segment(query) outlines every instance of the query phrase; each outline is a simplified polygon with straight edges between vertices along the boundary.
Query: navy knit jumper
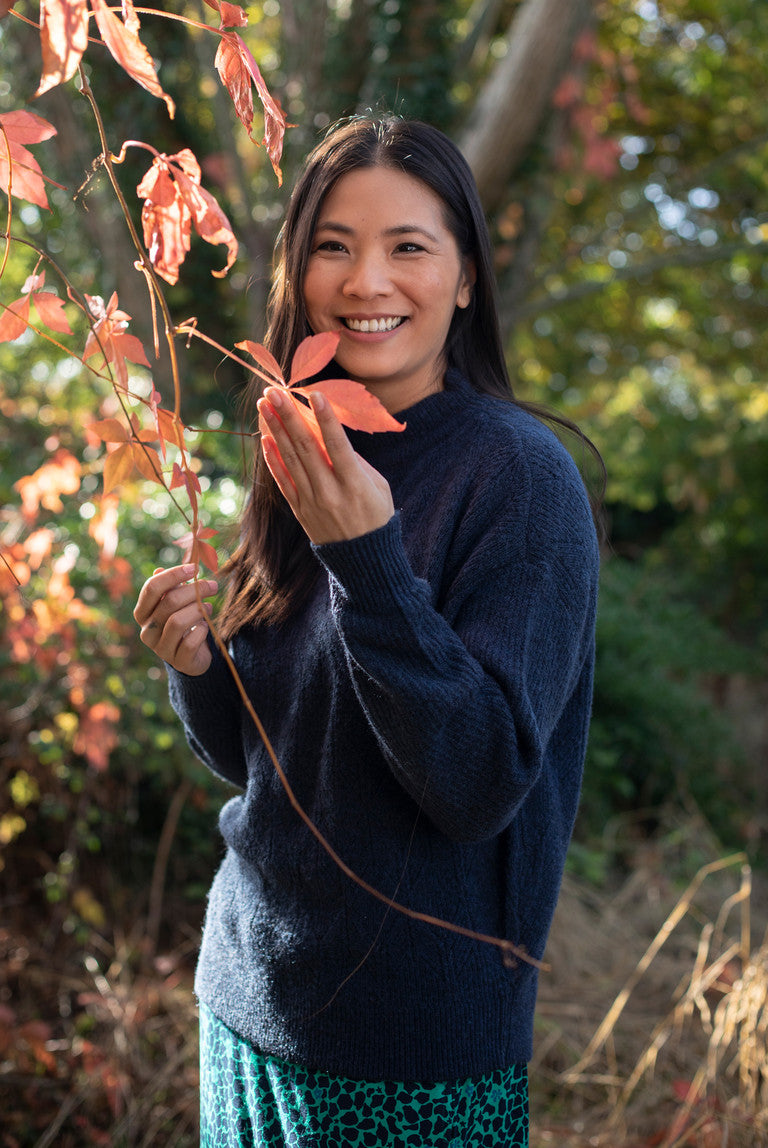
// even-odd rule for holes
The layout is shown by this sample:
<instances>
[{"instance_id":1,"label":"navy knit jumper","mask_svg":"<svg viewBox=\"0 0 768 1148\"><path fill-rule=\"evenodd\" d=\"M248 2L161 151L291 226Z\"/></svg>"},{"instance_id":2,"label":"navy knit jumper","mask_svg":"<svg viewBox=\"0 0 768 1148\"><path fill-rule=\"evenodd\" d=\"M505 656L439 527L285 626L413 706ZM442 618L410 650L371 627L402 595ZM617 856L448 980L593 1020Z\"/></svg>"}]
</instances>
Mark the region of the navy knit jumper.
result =
<instances>
[{"instance_id":1,"label":"navy knit jumper","mask_svg":"<svg viewBox=\"0 0 768 1148\"><path fill-rule=\"evenodd\" d=\"M355 449L389 480L398 512L386 526L356 539L315 547L321 567L315 594L299 614L279 627L245 628L231 642L235 664L300 803L346 864L377 889L412 909L508 940L541 958L553 914L578 801L591 702L598 555L592 519L581 478L568 453L549 429L510 402L479 395L451 371L445 389L408 409L404 433L349 433ZM244 790L224 805L219 824L228 849L210 892L195 991L222 1021L266 1054L357 1080L454 1081L530 1059L538 971L528 962L507 967L498 948L408 918L378 901L344 875L293 810L219 654L199 678L169 670L171 697L194 751L214 772Z\"/></svg>"}]
</instances>

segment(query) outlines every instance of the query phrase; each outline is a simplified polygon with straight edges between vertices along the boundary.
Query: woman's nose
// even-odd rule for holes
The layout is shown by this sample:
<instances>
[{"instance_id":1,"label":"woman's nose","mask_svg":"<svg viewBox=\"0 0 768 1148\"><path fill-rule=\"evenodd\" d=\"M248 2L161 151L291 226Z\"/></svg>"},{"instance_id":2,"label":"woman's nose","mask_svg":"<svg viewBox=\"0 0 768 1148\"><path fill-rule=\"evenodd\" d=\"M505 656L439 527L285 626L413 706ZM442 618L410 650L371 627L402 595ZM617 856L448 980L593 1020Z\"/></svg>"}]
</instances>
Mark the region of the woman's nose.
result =
<instances>
[{"instance_id":1,"label":"woman's nose","mask_svg":"<svg viewBox=\"0 0 768 1148\"><path fill-rule=\"evenodd\" d=\"M348 271L342 289L346 296L361 298L370 298L390 294L392 290L391 280L387 270L382 261L374 256L369 256L356 259Z\"/></svg>"}]
</instances>

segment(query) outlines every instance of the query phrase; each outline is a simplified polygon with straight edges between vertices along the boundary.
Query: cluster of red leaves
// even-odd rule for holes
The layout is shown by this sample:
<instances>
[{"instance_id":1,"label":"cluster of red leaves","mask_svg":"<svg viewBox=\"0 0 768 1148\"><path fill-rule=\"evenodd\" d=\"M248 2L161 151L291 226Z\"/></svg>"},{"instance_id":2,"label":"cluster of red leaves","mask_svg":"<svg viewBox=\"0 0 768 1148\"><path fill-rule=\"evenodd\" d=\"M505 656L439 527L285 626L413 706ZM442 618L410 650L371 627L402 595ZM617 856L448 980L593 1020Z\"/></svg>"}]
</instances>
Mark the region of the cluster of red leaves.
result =
<instances>
[{"instance_id":1,"label":"cluster of red leaves","mask_svg":"<svg viewBox=\"0 0 768 1148\"><path fill-rule=\"evenodd\" d=\"M45 178L37 161L28 149L27 145L41 142L55 135L57 130L43 118L25 110L18 110L0 115L0 190L43 208L49 207L45 187Z\"/></svg>"},{"instance_id":2,"label":"cluster of red leaves","mask_svg":"<svg viewBox=\"0 0 768 1148\"><path fill-rule=\"evenodd\" d=\"M93 626L96 621L104 622L76 593L69 578L75 559L69 554L54 555L55 537L52 527L39 524L43 511L53 516L64 510L62 497L76 494L81 489L82 465L68 450L58 446L38 469L18 480L15 486L20 496L19 522L14 522L12 508L7 508L5 515L8 531L17 540L0 542L0 588L5 624L4 637L15 665L34 663L43 677L62 674L71 710L78 720L72 750L84 758L93 769L104 770L116 741L117 708L110 700L91 700L96 685L92 671L79 655L79 625ZM100 574L112 596L120 596L125 590L126 578L131 584L129 564L116 556L113 540L98 514L88 528L100 547ZM45 592L30 600L24 593L35 575L45 586Z\"/></svg>"},{"instance_id":3,"label":"cluster of red leaves","mask_svg":"<svg viewBox=\"0 0 768 1148\"><path fill-rule=\"evenodd\" d=\"M324 379L304 386L299 385L320 372L331 362L338 346L340 335L333 331L307 337L296 349L287 382L277 361L263 345L247 340L235 345L252 356L265 373L261 376L288 389L297 410L319 443L323 445L322 435L313 412L309 406L295 400L296 395L306 399L314 392L321 392L334 411L339 421L350 428L369 432L402 431L406 426L393 418L376 397L360 384L345 378Z\"/></svg>"},{"instance_id":4,"label":"cluster of red leaves","mask_svg":"<svg viewBox=\"0 0 768 1148\"><path fill-rule=\"evenodd\" d=\"M225 244L228 252L226 267L213 273L217 278L226 275L237 257L238 244L229 221L213 196L201 186L201 169L191 149L185 149L172 156L156 153L151 167L137 187L137 195L144 200L142 219L144 238L150 260L158 274L172 285L178 281L180 267L190 248L191 226L206 241L212 245Z\"/></svg>"},{"instance_id":5,"label":"cluster of red leaves","mask_svg":"<svg viewBox=\"0 0 768 1148\"><path fill-rule=\"evenodd\" d=\"M89 43L89 21L93 16L102 41L116 62L139 84L153 95L164 100L171 118L175 111L174 101L162 88L151 56L140 38L140 22L133 0L122 0L122 20L104 0L40 0L40 39L43 67L36 95L40 95L69 80L76 72ZM215 64L223 83L231 96L238 116L251 136L254 116L252 85L262 103L265 125L263 142L279 180L283 136L288 123L278 101L270 95L254 58L238 34L231 29L247 25L247 17L242 7L219 0L205 0L220 17L220 28L202 25L221 37ZM0 0L0 17L7 15L14 6L16 0Z\"/></svg>"},{"instance_id":6,"label":"cluster of red leaves","mask_svg":"<svg viewBox=\"0 0 768 1148\"><path fill-rule=\"evenodd\" d=\"M557 159L558 166L568 171L578 167L585 175L606 181L616 174L622 150L619 140L608 135L609 109L613 104L623 101L632 117L639 123L646 123L651 113L638 96L636 86L639 76L635 65L607 47L601 46L594 30L590 29L581 34L574 43L572 70L565 75L553 93L553 106L566 114L569 128L567 141L560 147ZM588 99L587 90L590 84L589 69L595 63L599 64L601 80Z\"/></svg>"}]
</instances>

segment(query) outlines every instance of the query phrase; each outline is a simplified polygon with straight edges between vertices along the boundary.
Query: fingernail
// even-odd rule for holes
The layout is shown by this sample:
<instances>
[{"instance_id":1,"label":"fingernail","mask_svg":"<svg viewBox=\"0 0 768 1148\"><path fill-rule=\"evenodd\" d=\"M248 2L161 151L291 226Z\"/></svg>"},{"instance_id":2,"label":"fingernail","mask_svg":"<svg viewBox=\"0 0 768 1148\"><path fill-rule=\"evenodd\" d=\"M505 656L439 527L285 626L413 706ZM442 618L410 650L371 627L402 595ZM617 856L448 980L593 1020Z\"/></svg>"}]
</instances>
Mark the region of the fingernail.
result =
<instances>
[{"instance_id":1,"label":"fingernail","mask_svg":"<svg viewBox=\"0 0 768 1148\"><path fill-rule=\"evenodd\" d=\"M196 567L194 564L186 564L181 567L181 572L187 577L188 577L195 573Z\"/></svg>"},{"instance_id":2,"label":"fingernail","mask_svg":"<svg viewBox=\"0 0 768 1148\"><path fill-rule=\"evenodd\" d=\"M284 401L284 397L280 390L276 388L270 390L268 398L270 403L275 407L278 408L282 406Z\"/></svg>"},{"instance_id":3,"label":"fingernail","mask_svg":"<svg viewBox=\"0 0 768 1148\"><path fill-rule=\"evenodd\" d=\"M313 392L311 398L312 406L316 412L321 412L325 410L326 402L325 396L324 396L319 392Z\"/></svg>"}]
</instances>

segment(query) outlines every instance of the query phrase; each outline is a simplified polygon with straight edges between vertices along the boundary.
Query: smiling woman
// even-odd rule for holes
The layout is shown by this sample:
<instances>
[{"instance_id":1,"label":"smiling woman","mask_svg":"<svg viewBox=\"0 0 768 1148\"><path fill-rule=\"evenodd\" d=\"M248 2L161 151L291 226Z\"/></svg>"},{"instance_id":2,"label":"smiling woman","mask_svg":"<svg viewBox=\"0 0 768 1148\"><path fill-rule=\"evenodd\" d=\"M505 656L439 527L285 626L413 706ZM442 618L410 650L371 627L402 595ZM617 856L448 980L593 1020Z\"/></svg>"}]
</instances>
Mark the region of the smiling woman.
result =
<instances>
[{"instance_id":1,"label":"smiling woman","mask_svg":"<svg viewBox=\"0 0 768 1148\"><path fill-rule=\"evenodd\" d=\"M513 397L499 339L488 234L472 176L463 157L445 136L425 124L363 118L333 130L310 156L289 205L270 305L269 350L285 369L305 337L330 332L339 340L328 379L345 374L360 382L406 425L395 434L345 431L322 394L307 388L321 441L282 387L257 395L260 437L253 484L218 626L299 803L334 851L362 880L422 916L451 922L470 937L383 907L336 865L292 807L207 627L188 568L159 571L143 587L135 613L144 641L168 662L171 698L199 758L243 792L224 805L219 824L228 850L211 890L195 986L201 1001L201 1143L205 1145L318 1146L528 1145L527 1082L538 975L576 812L590 711L598 557L589 501L573 461L553 432ZM476 934L506 939L522 958L513 964Z\"/></svg>"},{"instance_id":2,"label":"smiling woman","mask_svg":"<svg viewBox=\"0 0 768 1148\"><path fill-rule=\"evenodd\" d=\"M402 411L431 392L442 389L446 364L445 344L456 307L467 308L474 271L461 254L446 221L441 199L421 182L396 169L375 167L354 171L341 178L325 199L314 237L303 290L309 323L313 331L336 330L342 335L335 358L344 371L375 394L391 413Z\"/></svg>"}]
</instances>

